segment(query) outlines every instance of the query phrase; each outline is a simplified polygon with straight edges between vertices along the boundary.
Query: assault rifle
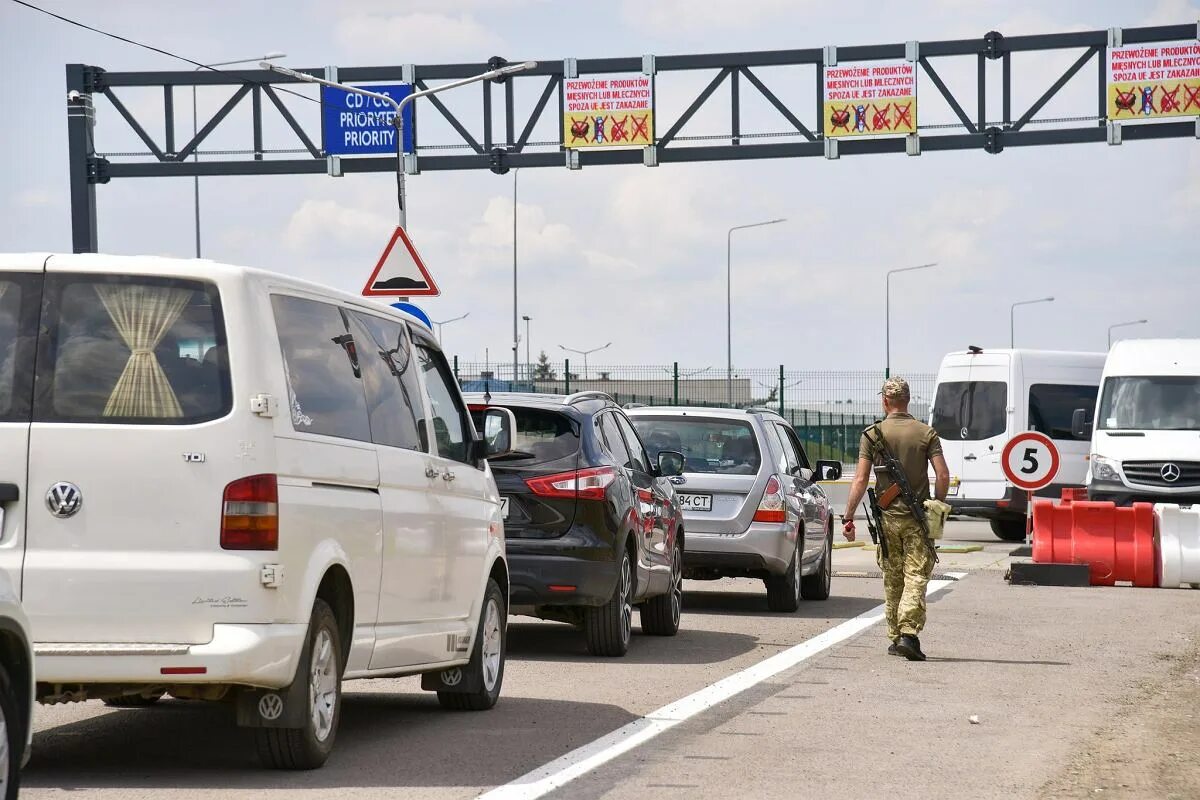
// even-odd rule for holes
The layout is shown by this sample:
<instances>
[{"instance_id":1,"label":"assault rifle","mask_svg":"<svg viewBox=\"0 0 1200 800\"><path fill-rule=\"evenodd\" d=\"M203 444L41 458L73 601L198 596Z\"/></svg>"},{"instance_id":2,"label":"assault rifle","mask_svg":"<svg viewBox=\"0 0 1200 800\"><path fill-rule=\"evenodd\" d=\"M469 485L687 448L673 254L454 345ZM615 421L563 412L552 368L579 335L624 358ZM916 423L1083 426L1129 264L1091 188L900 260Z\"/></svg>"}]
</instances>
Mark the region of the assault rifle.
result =
<instances>
[{"instance_id":1,"label":"assault rifle","mask_svg":"<svg viewBox=\"0 0 1200 800\"><path fill-rule=\"evenodd\" d=\"M923 532L923 539L934 562L940 561L929 535L928 519L923 503L914 493L902 465L887 443L878 422L863 430L863 435L871 447L882 461L880 465L875 467L876 476L880 477L881 470L890 480L891 484L877 499L878 506L885 509L898 499L903 501Z\"/></svg>"},{"instance_id":2,"label":"assault rifle","mask_svg":"<svg viewBox=\"0 0 1200 800\"><path fill-rule=\"evenodd\" d=\"M889 555L886 537L883 533L882 511L879 506L877 496L874 488L868 488L866 492L868 501L866 518L868 530L872 543L878 546L882 557L885 561Z\"/></svg>"}]
</instances>

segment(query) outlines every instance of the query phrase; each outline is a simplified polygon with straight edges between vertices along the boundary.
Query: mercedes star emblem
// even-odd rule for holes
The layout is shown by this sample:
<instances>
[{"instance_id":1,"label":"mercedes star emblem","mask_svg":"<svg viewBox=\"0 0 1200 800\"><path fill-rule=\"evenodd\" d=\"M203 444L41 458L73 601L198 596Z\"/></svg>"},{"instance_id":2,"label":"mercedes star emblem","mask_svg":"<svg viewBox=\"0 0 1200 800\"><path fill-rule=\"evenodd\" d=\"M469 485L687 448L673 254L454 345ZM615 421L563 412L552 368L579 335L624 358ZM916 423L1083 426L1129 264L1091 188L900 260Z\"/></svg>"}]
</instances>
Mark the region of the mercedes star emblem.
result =
<instances>
[{"instance_id":1,"label":"mercedes star emblem","mask_svg":"<svg viewBox=\"0 0 1200 800\"><path fill-rule=\"evenodd\" d=\"M968 438L969 432L967 427L962 427L960 431L960 437L964 440Z\"/></svg>"},{"instance_id":2,"label":"mercedes star emblem","mask_svg":"<svg viewBox=\"0 0 1200 800\"><path fill-rule=\"evenodd\" d=\"M59 518L69 518L78 512L82 504L82 494L77 486L68 482L58 482L51 486L46 495L46 504L51 514Z\"/></svg>"},{"instance_id":3,"label":"mercedes star emblem","mask_svg":"<svg viewBox=\"0 0 1200 800\"><path fill-rule=\"evenodd\" d=\"M1160 475L1165 482L1172 483L1178 481L1181 476L1181 469L1174 463L1165 463L1160 470Z\"/></svg>"}]
</instances>

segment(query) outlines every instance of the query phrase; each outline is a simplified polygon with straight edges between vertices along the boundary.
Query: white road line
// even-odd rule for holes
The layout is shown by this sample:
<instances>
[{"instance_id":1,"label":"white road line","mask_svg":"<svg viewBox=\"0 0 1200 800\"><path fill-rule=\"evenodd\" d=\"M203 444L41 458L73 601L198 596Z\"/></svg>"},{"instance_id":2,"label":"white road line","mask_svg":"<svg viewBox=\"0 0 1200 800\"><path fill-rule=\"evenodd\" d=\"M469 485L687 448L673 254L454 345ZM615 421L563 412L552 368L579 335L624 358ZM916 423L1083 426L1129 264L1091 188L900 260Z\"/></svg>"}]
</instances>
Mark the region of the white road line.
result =
<instances>
[{"instance_id":1,"label":"white road line","mask_svg":"<svg viewBox=\"0 0 1200 800\"><path fill-rule=\"evenodd\" d=\"M588 744L574 750L508 783L479 795L479 800L533 800L540 798L697 715L861 632L883 619L885 606L879 605L812 638L712 684L707 687L648 714ZM926 596L931 596L964 577L967 573L945 573L950 580L930 580Z\"/></svg>"}]
</instances>

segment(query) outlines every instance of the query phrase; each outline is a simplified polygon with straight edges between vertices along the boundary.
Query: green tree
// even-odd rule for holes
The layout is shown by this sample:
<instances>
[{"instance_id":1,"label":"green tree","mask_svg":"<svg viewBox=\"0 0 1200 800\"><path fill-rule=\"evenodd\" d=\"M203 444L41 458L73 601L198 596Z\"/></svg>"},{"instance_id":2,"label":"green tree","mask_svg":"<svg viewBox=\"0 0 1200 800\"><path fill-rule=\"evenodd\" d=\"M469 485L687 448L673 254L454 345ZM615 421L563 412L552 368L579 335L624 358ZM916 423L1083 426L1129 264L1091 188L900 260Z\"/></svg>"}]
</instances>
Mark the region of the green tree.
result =
<instances>
[{"instance_id":1,"label":"green tree","mask_svg":"<svg viewBox=\"0 0 1200 800\"><path fill-rule=\"evenodd\" d=\"M533 378L538 381L552 381L556 379L556 374L551 365L546 353L543 349L539 354L537 363L534 367Z\"/></svg>"}]
</instances>

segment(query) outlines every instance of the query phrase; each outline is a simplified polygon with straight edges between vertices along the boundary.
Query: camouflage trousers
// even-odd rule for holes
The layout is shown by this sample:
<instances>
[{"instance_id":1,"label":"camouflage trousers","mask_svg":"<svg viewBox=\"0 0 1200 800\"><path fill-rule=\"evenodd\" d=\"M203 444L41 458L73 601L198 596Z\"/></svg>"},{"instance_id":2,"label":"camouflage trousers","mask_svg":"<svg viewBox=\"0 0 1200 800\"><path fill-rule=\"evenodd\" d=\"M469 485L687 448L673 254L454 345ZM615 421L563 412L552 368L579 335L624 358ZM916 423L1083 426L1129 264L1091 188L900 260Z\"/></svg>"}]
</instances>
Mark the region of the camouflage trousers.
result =
<instances>
[{"instance_id":1,"label":"camouflage trousers","mask_svg":"<svg viewBox=\"0 0 1200 800\"><path fill-rule=\"evenodd\" d=\"M895 643L902 634L917 636L926 624L926 588L935 563L924 541L924 533L914 518L908 514L900 515L884 513L882 534L887 540L888 556L885 560L880 547L875 553L883 575L886 618L889 638Z\"/></svg>"}]
</instances>

